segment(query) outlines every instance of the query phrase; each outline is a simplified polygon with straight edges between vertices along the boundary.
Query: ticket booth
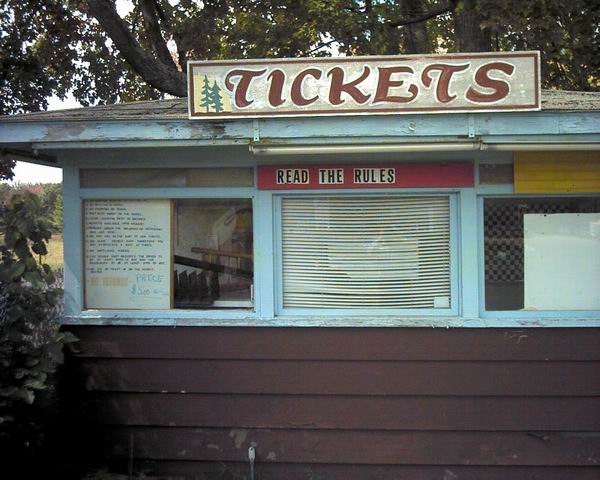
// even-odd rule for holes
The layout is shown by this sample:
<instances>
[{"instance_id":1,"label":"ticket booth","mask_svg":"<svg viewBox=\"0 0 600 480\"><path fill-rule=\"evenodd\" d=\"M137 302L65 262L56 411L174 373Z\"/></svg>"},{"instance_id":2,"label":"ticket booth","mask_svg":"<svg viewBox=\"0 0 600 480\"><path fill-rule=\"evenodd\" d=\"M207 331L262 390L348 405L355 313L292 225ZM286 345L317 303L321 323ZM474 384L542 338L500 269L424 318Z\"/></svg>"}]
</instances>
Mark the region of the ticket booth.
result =
<instances>
[{"instance_id":1,"label":"ticket booth","mask_svg":"<svg viewBox=\"0 0 600 480\"><path fill-rule=\"evenodd\" d=\"M81 339L72 359L91 415L84 430L113 471L182 478L363 479L597 478L600 449L600 100L599 94L540 90L538 52L463 55L195 62L189 66L190 98L149 101L0 118L0 146L33 162L58 164L64 171L65 305L64 327Z\"/></svg>"}]
</instances>

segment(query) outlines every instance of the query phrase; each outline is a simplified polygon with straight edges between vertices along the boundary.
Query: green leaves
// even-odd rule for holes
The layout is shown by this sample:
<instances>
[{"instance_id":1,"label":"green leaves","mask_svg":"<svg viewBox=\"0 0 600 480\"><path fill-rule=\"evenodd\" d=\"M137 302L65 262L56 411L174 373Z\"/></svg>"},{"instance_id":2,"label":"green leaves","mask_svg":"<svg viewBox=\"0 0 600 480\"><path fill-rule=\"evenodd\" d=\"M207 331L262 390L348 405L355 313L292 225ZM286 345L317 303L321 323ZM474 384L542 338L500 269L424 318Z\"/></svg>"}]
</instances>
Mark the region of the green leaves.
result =
<instances>
[{"instance_id":1,"label":"green leaves","mask_svg":"<svg viewBox=\"0 0 600 480\"><path fill-rule=\"evenodd\" d=\"M600 3L596 0L503 0L384 0L367 2L355 0L245 0L179 1L156 0L153 4L156 16L153 20L182 72L188 59L205 59L325 56L341 53L351 55L426 53L455 50L459 45L469 45L469 36L485 30L487 46L491 38L492 50L505 51L538 49L542 51L542 80L545 87L584 90L600 90ZM48 97L54 94L62 98L70 91L82 105L162 98L164 94L151 87L123 58L107 34L88 10L87 3L79 0L6 0L0 3L0 50L4 54L0 66L0 83L7 86L0 90L0 114L46 109ZM124 18L139 45L153 57L156 51L140 8L133 8ZM457 21L469 23L463 27L457 36ZM444 12L429 18L431 12ZM465 20L469 12L477 13ZM62 218L52 219L60 224Z\"/></svg>"},{"instance_id":2,"label":"green leaves","mask_svg":"<svg viewBox=\"0 0 600 480\"><path fill-rule=\"evenodd\" d=\"M0 405L2 412L0 419L0 429L11 428L14 423L31 421L21 417L26 410L22 406L35 404L37 392L49 389L49 377L64 360L63 345L77 340L72 334L60 332L57 320L57 306L61 293L60 289L54 287L54 274L47 264L39 265L35 258L46 253L46 243L52 237L40 200L32 193L14 194L8 205L3 205L0 220L0 236L3 240L0 250L0 384Z\"/></svg>"},{"instance_id":3,"label":"green leaves","mask_svg":"<svg viewBox=\"0 0 600 480\"><path fill-rule=\"evenodd\" d=\"M47 98L54 94L62 98L73 85L72 66L78 56L76 45L80 19L73 10L68 8L67 2L59 0L6 0L0 3L0 50L3 54L3 60L0 64L0 82L7 87L0 88L0 114L42 110L47 108Z\"/></svg>"},{"instance_id":4,"label":"green leaves","mask_svg":"<svg viewBox=\"0 0 600 480\"><path fill-rule=\"evenodd\" d=\"M46 281L51 273L48 269L40 268L33 255L47 255L47 243L52 234L47 222L42 218L41 202L37 196L28 192L24 193L13 195L8 206L4 207L0 224L0 233L4 238L4 245L0 247L2 254L2 264L0 264L0 279L5 282L16 282L23 280L35 285L37 289Z\"/></svg>"},{"instance_id":5,"label":"green leaves","mask_svg":"<svg viewBox=\"0 0 600 480\"><path fill-rule=\"evenodd\" d=\"M24 273L26 268L26 263L21 262L19 263L14 263L7 268L6 277L2 281L15 281L19 279Z\"/></svg>"},{"instance_id":6,"label":"green leaves","mask_svg":"<svg viewBox=\"0 0 600 480\"><path fill-rule=\"evenodd\" d=\"M4 244L5 244L7 248L13 248L18 238L18 233L17 229L11 227L7 227L4 233Z\"/></svg>"}]
</instances>

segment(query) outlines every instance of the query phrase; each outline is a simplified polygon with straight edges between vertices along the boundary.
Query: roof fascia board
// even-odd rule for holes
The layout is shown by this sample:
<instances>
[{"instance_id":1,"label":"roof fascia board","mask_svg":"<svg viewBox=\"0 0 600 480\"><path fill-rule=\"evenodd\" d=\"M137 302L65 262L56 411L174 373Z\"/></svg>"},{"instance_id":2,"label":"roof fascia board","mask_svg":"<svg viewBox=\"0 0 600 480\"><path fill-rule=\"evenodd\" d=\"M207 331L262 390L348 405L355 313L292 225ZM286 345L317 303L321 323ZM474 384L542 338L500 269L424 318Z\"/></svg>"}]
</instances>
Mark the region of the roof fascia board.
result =
<instances>
[{"instance_id":1,"label":"roof fascia board","mask_svg":"<svg viewBox=\"0 0 600 480\"><path fill-rule=\"evenodd\" d=\"M600 112L589 112L536 112L485 114L375 116L296 118L227 121L223 122L190 121L186 119L167 121L132 121L106 120L62 122L24 122L5 120L0 123L0 144L38 143L48 145L56 143L85 142L163 142L162 146L173 141L193 142L197 145L233 145L255 141L257 137L257 125L261 141L294 140L313 141L318 138L337 139L371 139L375 142L382 138L405 139L423 137L470 138L483 136L492 137L530 135L544 136L561 135L600 135Z\"/></svg>"}]
</instances>

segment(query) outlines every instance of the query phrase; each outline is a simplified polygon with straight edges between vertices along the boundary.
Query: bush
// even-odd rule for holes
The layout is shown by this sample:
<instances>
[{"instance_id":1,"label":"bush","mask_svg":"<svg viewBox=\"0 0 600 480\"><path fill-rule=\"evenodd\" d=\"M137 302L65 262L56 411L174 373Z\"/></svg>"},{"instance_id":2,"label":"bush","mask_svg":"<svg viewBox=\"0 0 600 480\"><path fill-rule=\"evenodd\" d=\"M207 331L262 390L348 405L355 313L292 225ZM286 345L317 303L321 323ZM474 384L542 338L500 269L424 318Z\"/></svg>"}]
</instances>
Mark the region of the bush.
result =
<instances>
[{"instance_id":1,"label":"bush","mask_svg":"<svg viewBox=\"0 0 600 480\"><path fill-rule=\"evenodd\" d=\"M33 193L12 196L8 205L1 206L0 233L3 243L0 247L0 447L4 458L21 461L35 457L43 446L47 423L51 421L54 395L53 375L63 360L63 346L76 340L70 333L60 332L57 317L62 291L55 287L55 280L51 267L36 262L36 257L46 255L46 245L51 236L49 225L40 215L40 201Z\"/></svg>"}]
</instances>

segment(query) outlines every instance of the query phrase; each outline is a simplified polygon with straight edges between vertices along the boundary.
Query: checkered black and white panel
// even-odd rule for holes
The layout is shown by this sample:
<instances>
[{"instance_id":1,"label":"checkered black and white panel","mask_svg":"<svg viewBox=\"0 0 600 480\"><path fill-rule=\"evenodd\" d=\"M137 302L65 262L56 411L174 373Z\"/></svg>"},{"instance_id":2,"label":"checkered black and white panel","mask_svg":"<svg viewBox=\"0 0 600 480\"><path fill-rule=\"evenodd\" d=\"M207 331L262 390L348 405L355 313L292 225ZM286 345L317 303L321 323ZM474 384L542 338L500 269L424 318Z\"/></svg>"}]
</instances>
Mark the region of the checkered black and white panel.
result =
<instances>
[{"instance_id":1,"label":"checkered black and white panel","mask_svg":"<svg viewBox=\"0 0 600 480\"><path fill-rule=\"evenodd\" d=\"M485 199L484 218L485 248L485 281L505 283L523 282L524 246L523 218L525 214L540 213L576 213L597 212L600 208L600 199L592 197L588 198L571 198L553 199L549 198Z\"/></svg>"}]
</instances>

